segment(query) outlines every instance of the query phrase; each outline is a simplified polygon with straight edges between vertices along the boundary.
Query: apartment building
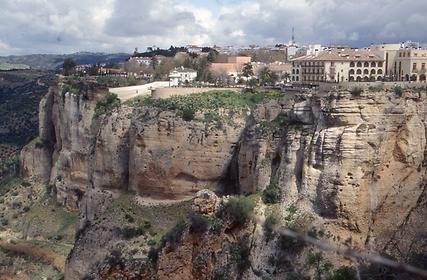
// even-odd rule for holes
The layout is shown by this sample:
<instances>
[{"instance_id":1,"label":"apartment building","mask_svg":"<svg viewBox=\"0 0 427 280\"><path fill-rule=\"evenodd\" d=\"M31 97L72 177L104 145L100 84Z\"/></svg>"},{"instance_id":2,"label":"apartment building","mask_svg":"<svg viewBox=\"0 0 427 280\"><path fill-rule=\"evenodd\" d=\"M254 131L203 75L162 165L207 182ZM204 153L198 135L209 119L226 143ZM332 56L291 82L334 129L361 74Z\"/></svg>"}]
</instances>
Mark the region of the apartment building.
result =
<instances>
[{"instance_id":1,"label":"apartment building","mask_svg":"<svg viewBox=\"0 0 427 280\"><path fill-rule=\"evenodd\" d=\"M307 83L332 82L374 81L382 80L384 76L384 59L373 52L369 49L345 48L330 48L319 52L292 59L292 69L291 80L294 82Z\"/></svg>"}]
</instances>

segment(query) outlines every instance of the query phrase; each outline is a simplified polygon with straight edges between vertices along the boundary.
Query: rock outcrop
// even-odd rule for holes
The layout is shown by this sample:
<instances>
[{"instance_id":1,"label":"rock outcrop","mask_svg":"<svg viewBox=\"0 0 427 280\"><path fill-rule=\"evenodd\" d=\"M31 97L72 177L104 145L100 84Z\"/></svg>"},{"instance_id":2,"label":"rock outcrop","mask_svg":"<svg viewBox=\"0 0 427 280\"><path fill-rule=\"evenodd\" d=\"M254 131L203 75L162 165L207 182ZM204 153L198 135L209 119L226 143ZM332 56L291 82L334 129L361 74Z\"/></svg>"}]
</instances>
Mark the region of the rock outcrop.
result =
<instances>
[{"instance_id":1,"label":"rock outcrop","mask_svg":"<svg viewBox=\"0 0 427 280\"><path fill-rule=\"evenodd\" d=\"M180 199L193 196L199 190L206 188L222 192L223 180L227 174L229 164L233 157L235 147L245 126L245 116L234 117L233 125L224 124L223 129L214 129L213 126L199 121L185 121L172 112L152 107L135 108L123 105L105 115L95 116L96 104L106 96L108 89L100 87L95 83L78 83L68 81L68 84L61 84L57 87L52 87L40 105L40 130L39 143L32 143L23 150L21 164L24 176L34 176L42 178L52 186L58 200L70 209L77 210L84 194L88 188L114 190L133 191L142 196L150 196L156 199Z\"/></svg>"}]
</instances>

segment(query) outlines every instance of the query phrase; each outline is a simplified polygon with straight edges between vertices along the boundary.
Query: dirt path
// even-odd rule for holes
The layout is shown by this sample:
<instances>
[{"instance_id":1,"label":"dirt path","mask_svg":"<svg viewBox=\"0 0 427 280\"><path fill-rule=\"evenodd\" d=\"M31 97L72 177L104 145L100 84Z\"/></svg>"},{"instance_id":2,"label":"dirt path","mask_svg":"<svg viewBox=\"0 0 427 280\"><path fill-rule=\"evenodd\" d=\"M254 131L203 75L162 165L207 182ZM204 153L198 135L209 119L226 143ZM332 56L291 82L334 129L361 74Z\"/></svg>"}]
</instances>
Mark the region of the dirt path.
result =
<instances>
[{"instance_id":1,"label":"dirt path","mask_svg":"<svg viewBox=\"0 0 427 280\"><path fill-rule=\"evenodd\" d=\"M50 249L45 247L30 243L26 241L16 241L16 243L0 242L0 247L5 250L12 252L26 255L32 258L51 265L60 272L63 273L64 271L65 262L66 258Z\"/></svg>"}]
</instances>

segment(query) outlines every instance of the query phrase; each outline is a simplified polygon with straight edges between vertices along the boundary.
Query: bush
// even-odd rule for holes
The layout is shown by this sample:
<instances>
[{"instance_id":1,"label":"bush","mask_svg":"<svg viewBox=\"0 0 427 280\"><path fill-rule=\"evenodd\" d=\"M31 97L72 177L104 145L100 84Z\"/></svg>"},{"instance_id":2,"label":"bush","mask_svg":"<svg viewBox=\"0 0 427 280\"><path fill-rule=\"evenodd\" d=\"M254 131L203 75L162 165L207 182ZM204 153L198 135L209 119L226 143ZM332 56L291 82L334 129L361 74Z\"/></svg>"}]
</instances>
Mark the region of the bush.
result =
<instances>
[{"instance_id":1,"label":"bush","mask_svg":"<svg viewBox=\"0 0 427 280\"><path fill-rule=\"evenodd\" d=\"M231 261L237 264L238 270L241 272L247 269L250 265L250 263L249 258L251 249L250 246L250 242L249 237L250 236L246 235L242 237L244 238L239 239L238 243L233 246L230 253L231 255Z\"/></svg>"},{"instance_id":2,"label":"bush","mask_svg":"<svg viewBox=\"0 0 427 280\"><path fill-rule=\"evenodd\" d=\"M396 86L395 88L394 86L394 92L396 96L401 97L403 94L403 90L400 86Z\"/></svg>"},{"instance_id":3,"label":"bush","mask_svg":"<svg viewBox=\"0 0 427 280\"><path fill-rule=\"evenodd\" d=\"M209 227L209 219L206 217L202 215L194 213L191 213L190 216L190 232L195 233L203 233L207 231Z\"/></svg>"},{"instance_id":4,"label":"bush","mask_svg":"<svg viewBox=\"0 0 427 280\"><path fill-rule=\"evenodd\" d=\"M280 202L280 201L282 197L282 191L279 186L278 181L276 178L272 178L270 183L267 187L263 192L263 196L262 196L264 203L269 204L274 204Z\"/></svg>"},{"instance_id":5,"label":"bush","mask_svg":"<svg viewBox=\"0 0 427 280\"><path fill-rule=\"evenodd\" d=\"M153 263L156 263L158 259L159 251L154 247L150 247L149 251L147 257L148 255L148 259Z\"/></svg>"},{"instance_id":6,"label":"bush","mask_svg":"<svg viewBox=\"0 0 427 280\"><path fill-rule=\"evenodd\" d=\"M186 227L186 223L182 220L178 222L176 226L163 236L161 242L161 247L163 247L168 243L173 246L174 246L180 241Z\"/></svg>"},{"instance_id":7,"label":"bush","mask_svg":"<svg viewBox=\"0 0 427 280\"><path fill-rule=\"evenodd\" d=\"M136 228L132 227L124 227L121 231L122 236L126 239L130 239L141 235L145 234L145 229L141 226Z\"/></svg>"},{"instance_id":8,"label":"bush","mask_svg":"<svg viewBox=\"0 0 427 280\"><path fill-rule=\"evenodd\" d=\"M354 97L360 97L360 96L363 91L363 89L359 87L356 87L351 90L351 95Z\"/></svg>"},{"instance_id":9,"label":"bush","mask_svg":"<svg viewBox=\"0 0 427 280\"><path fill-rule=\"evenodd\" d=\"M279 220L277 216L273 215L269 215L266 219L263 226L265 237L266 235L266 240L267 242L271 240L274 237L276 228L279 223Z\"/></svg>"},{"instance_id":10,"label":"bush","mask_svg":"<svg viewBox=\"0 0 427 280\"><path fill-rule=\"evenodd\" d=\"M305 242L295 238L287 236L288 235L281 234L279 237L278 243L279 247L282 251L285 251L293 253L298 253L304 248L305 244Z\"/></svg>"},{"instance_id":11,"label":"bush","mask_svg":"<svg viewBox=\"0 0 427 280\"><path fill-rule=\"evenodd\" d=\"M247 197L241 196L239 197L234 197L230 198L228 202L225 205L224 209L224 213L231 222L232 226L243 227L247 223L252 214L255 207L255 202Z\"/></svg>"},{"instance_id":12,"label":"bush","mask_svg":"<svg viewBox=\"0 0 427 280\"><path fill-rule=\"evenodd\" d=\"M119 106L120 105L120 101L115 93L107 93L105 98L103 101L99 101L96 106L95 111L95 116L97 117L102 115L107 114L113 109Z\"/></svg>"},{"instance_id":13,"label":"bush","mask_svg":"<svg viewBox=\"0 0 427 280\"><path fill-rule=\"evenodd\" d=\"M345 266L343 266L334 271L332 275L326 278L328 280L355 280L357 279L357 275L355 270L353 268Z\"/></svg>"},{"instance_id":14,"label":"bush","mask_svg":"<svg viewBox=\"0 0 427 280\"><path fill-rule=\"evenodd\" d=\"M181 116L183 120L188 121L192 121L195 117L195 110L193 108L187 107L182 110L182 114Z\"/></svg>"},{"instance_id":15,"label":"bush","mask_svg":"<svg viewBox=\"0 0 427 280\"><path fill-rule=\"evenodd\" d=\"M221 231L223 227L223 223L222 220L216 217L212 217L210 221L210 231L214 233L215 234L219 234Z\"/></svg>"}]
</instances>

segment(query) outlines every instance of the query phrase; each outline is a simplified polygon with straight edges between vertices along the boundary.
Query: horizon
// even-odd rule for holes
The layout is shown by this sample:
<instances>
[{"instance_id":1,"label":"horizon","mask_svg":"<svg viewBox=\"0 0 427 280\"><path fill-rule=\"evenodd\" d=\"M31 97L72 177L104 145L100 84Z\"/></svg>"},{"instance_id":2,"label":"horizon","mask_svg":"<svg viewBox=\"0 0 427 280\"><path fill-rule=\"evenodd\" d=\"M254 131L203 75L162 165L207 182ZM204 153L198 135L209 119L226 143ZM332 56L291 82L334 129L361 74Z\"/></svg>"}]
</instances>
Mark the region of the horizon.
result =
<instances>
[{"instance_id":1,"label":"horizon","mask_svg":"<svg viewBox=\"0 0 427 280\"><path fill-rule=\"evenodd\" d=\"M183 46L191 44L205 46L219 45L223 46L232 45L237 46L254 44L264 46L290 42L293 28L295 28L295 41L303 45L310 44L334 45L341 44L357 47L366 47L373 43L398 43L410 40L423 43L427 42L427 31L421 28L427 15L427 2L420 0L362 0L355 3L353 1L319 0L282 1L278 0L212 0L208 1L196 0L160 0L155 3L144 0L129 0L125 3L116 0L98 1L69 0L23 1L4 0L3 6L0 12L0 56L39 54L70 54L78 52L132 53L135 46L142 50L151 45L167 48L171 45Z\"/></svg>"}]
</instances>

